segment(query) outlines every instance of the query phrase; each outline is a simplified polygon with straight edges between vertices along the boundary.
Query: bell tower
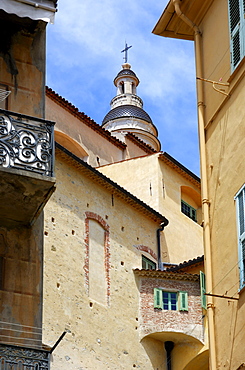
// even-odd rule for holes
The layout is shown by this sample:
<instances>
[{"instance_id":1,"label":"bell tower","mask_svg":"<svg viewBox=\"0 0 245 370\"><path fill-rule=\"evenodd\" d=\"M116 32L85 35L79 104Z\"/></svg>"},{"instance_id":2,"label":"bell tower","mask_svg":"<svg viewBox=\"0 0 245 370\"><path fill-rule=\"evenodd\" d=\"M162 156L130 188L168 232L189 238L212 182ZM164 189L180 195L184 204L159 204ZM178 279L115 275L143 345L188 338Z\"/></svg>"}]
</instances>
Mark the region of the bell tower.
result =
<instances>
[{"instance_id":1,"label":"bell tower","mask_svg":"<svg viewBox=\"0 0 245 370\"><path fill-rule=\"evenodd\" d=\"M158 139L158 134L157 129L154 125L150 117L143 108L143 101L137 94L137 88L140 82L135 72L131 70L131 65L127 62L127 58L125 58L126 62L122 66L122 70L117 75L114 80L114 84L116 87L116 96L110 101L111 108L102 121L102 126L106 129L111 132L112 135L122 140L127 133L131 133L157 151L160 151L160 143Z\"/></svg>"}]
</instances>

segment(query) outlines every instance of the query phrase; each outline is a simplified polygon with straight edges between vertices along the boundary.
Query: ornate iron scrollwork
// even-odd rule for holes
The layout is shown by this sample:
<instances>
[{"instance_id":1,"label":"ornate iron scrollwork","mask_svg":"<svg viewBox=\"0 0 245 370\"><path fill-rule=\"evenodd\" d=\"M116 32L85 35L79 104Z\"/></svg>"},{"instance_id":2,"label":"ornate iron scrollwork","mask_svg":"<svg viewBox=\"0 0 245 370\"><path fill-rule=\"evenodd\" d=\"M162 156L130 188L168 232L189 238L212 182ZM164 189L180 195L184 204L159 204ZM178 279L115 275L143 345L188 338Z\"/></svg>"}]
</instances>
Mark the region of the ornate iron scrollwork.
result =
<instances>
[{"instance_id":1,"label":"ornate iron scrollwork","mask_svg":"<svg viewBox=\"0 0 245 370\"><path fill-rule=\"evenodd\" d=\"M0 344L0 370L50 370L50 355L48 351L40 350L29 348L20 347L8 345Z\"/></svg>"},{"instance_id":2,"label":"ornate iron scrollwork","mask_svg":"<svg viewBox=\"0 0 245 370\"><path fill-rule=\"evenodd\" d=\"M48 176L53 176L53 157L54 155L53 122L26 116L14 114L4 111L4 115L0 115L0 166L4 167L30 171Z\"/></svg>"}]
</instances>

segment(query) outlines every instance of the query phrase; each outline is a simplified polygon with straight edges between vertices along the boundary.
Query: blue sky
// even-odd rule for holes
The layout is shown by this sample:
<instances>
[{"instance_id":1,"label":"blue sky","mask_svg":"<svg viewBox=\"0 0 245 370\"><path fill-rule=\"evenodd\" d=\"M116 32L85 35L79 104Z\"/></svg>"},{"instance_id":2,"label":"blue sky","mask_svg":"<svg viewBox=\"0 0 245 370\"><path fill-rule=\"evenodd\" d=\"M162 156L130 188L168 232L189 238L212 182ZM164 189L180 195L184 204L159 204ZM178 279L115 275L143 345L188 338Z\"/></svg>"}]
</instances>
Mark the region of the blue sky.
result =
<instances>
[{"instance_id":1,"label":"blue sky","mask_svg":"<svg viewBox=\"0 0 245 370\"><path fill-rule=\"evenodd\" d=\"M140 80L137 93L144 100L144 108L151 117L158 131L162 151L166 151L190 170L199 175L199 157L197 131L197 122L195 80L194 47L192 42L165 38L153 35L152 31L168 1L136 0L59 0L55 24L48 26L47 45L47 85L72 103L88 116L100 124L110 108L110 100L116 95L116 89L113 83L113 79L120 70L123 62L123 49L126 42L133 47L129 50L129 62Z\"/></svg>"}]
</instances>

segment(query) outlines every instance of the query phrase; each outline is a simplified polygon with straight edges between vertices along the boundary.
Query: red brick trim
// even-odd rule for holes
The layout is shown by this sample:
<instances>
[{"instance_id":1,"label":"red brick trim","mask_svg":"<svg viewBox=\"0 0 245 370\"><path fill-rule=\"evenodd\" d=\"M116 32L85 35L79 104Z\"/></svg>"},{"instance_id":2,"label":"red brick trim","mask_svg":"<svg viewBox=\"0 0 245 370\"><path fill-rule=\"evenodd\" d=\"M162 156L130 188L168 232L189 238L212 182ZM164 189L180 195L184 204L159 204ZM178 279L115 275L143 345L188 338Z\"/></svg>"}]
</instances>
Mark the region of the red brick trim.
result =
<instances>
[{"instance_id":1,"label":"red brick trim","mask_svg":"<svg viewBox=\"0 0 245 370\"><path fill-rule=\"evenodd\" d=\"M93 220L98 222L104 230L104 263L106 279L107 287L107 303L109 306L110 288L110 278L109 274L110 268L110 235L109 226L103 218L99 215L93 212L85 212L85 236L84 240L85 248L85 259L84 263L85 279L85 285L87 290L87 294L89 294L89 220Z\"/></svg>"},{"instance_id":2,"label":"red brick trim","mask_svg":"<svg viewBox=\"0 0 245 370\"><path fill-rule=\"evenodd\" d=\"M146 252L151 255L151 257L155 259L156 260L157 260L157 256L155 252L150 248L146 246L142 245L137 245L135 246L138 250Z\"/></svg>"}]
</instances>

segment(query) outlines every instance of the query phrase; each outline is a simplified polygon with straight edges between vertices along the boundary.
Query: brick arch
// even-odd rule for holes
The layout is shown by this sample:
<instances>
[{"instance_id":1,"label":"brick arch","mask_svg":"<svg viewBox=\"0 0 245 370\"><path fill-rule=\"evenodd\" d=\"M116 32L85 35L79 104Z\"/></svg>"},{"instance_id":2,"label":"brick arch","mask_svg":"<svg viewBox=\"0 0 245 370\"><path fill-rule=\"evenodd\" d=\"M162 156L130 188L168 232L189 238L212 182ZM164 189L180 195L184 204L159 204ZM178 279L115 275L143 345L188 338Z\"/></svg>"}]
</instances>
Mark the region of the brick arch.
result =
<instances>
[{"instance_id":1,"label":"brick arch","mask_svg":"<svg viewBox=\"0 0 245 370\"><path fill-rule=\"evenodd\" d=\"M85 285L87 290L87 294L89 294L89 247L90 249L89 242L90 238L89 225L89 221L92 220L98 222L100 225L104 230L104 260L105 274L107 289L107 303L109 306L110 288L110 274L109 276L110 268L110 230L109 232L110 228L109 226L103 218L99 215L93 212L85 212L85 235L84 239L85 251L84 267L85 277Z\"/></svg>"},{"instance_id":2,"label":"brick arch","mask_svg":"<svg viewBox=\"0 0 245 370\"><path fill-rule=\"evenodd\" d=\"M157 254L150 248L146 246L142 245L137 245L136 247L139 251L143 251L148 253L153 258L156 260L157 260Z\"/></svg>"},{"instance_id":3,"label":"brick arch","mask_svg":"<svg viewBox=\"0 0 245 370\"><path fill-rule=\"evenodd\" d=\"M90 219L93 220L97 221L104 229L105 231L109 232L109 226L103 218L99 215L93 212L87 211L89 212L85 212L85 217L86 215L85 223L86 223L86 219Z\"/></svg>"}]
</instances>

